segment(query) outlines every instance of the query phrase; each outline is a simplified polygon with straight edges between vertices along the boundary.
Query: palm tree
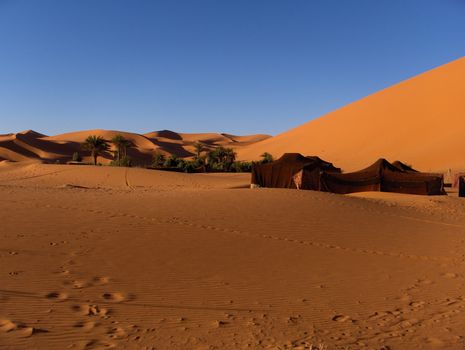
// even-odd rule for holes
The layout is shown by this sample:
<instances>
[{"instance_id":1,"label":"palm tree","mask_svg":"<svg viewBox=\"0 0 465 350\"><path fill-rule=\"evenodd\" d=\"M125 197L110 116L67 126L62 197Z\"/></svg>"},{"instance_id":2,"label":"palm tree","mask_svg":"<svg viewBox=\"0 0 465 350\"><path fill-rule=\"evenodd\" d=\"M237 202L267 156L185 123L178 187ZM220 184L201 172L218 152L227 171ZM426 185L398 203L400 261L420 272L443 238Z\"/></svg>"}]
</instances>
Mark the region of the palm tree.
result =
<instances>
[{"instance_id":1,"label":"palm tree","mask_svg":"<svg viewBox=\"0 0 465 350\"><path fill-rule=\"evenodd\" d=\"M236 154L232 148L225 148L220 146L208 152L208 157L210 166L224 170L230 170L231 165L235 162Z\"/></svg>"},{"instance_id":2,"label":"palm tree","mask_svg":"<svg viewBox=\"0 0 465 350\"><path fill-rule=\"evenodd\" d=\"M214 149L210 150L208 153L208 163L212 166L219 165L223 163L223 162L225 151L224 147L220 146L219 146Z\"/></svg>"},{"instance_id":3,"label":"palm tree","mask_svg":"<svg viewBox=\"0 0 465 350\"><path fill-rule=\"evenodd\" d=\"M90 151L92 157L94 161L94 165L97 165L97 160L98 156L109 149L109 148L108 144L106 140L100 136L93 135L89 135L86 139L82 145L82 148L87 151Z\"/></svg>"},{"instance_id":4,"label":"palm tree","mask_svg":"<svg viewBox=\"0 0 465 350\"><path fill-rule=\"evenodd\" d=\"M201 154L205 149L204 145L198 141L194 143L193 146L196 153L196 158L199 159L201 155Z\"/></svg>"},{"instance_id":5,"label":"palm tree","mask_svg":"<svg viewBox=\"0 0 465 350\"><path fill-rule=\"evenodd\" d=\"M233 163L235 162L236 158L236 152L231 148L225 148L224 160L223 161L226 168L226 170L228 170L229 171Z\"/></svg>"},{"instance_id":6,"label":"palm tree","mask_svg":"<svg viewBox=\"0 0 465 350\"><path fill-rule=\"evenodd\" d=\"M116 148L116 153L117 161L120 162L123 157L126 157L127 148L130 147L131 143L130 141L120 134L118 134L112 138L111 142Z\"/></svg>"}]
</instances>

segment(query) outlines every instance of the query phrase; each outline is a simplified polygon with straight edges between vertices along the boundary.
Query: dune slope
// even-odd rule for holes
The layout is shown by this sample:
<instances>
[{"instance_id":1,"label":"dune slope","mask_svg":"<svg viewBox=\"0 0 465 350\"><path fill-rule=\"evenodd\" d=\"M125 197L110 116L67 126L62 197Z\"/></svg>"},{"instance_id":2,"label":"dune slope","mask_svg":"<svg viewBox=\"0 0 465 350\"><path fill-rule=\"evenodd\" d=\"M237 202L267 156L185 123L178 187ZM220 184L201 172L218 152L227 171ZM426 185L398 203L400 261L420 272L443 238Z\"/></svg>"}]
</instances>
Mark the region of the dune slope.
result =
<instances>
[{"instance_id":1,"label":"dune slope","mask_svg":"<svg viewBox=\"0 0 465 350\"><path fill-rule=\"evenodd\" d=\"M395 85L291 130L248 147L238 150L239 158L250 160L257 159L265 150L277 157L286 152L298 152L308 155L318 155L347 170L352 170L363 167L382 157L392 161L399 159L423 170L443 171L449 169L465 169L465 158L462 151L465 147L465 80L465 57Z\"/></svg>"}]
</instances>

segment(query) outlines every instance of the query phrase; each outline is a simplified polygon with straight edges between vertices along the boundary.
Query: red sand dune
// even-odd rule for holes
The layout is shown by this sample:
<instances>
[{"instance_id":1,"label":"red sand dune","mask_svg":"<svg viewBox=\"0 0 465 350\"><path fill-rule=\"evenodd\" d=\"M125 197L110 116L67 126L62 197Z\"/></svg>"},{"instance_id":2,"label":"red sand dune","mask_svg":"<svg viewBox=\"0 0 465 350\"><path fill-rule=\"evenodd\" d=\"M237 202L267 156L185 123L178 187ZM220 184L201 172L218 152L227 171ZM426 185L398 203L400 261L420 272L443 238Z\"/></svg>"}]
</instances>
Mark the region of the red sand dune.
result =
<instances>
[{"instance_id":1,"label":"red sand dune","mask_svg":"<svg viewBox=\"0 0 465 350\"><path fill-rule=\"evenodd\" d=\"M257 159L263 152L267 151L278 157L287 152L298 152L308 155L317 155L327 159L345 170L352 170L363 167L382 157L392 161L399 159L425 171L444 171L448 169L465 169L465 157L463 153L465 145L465 57L383 90L289 131L242 149L238 149L239 159L250 160Z\"/></svg>"},{"instance_id":2,"label":"red sand dune","mask_svg":"<svg viewBox=\"0 0 465 350\"><path fill-rule=\"evenodd\" d=\"M110 140L119 133L132 142L132 147L128 150L128 154L137 164L149 164L156 150L166 154L174 154L180 157L189 157L194 154L193 143L198 141L204 143L206 150L218 146L233 147L242 147L265 139L271 136L263 135L237 136L225 134L212 133L192 134L178 133L167 130L151 132L144 135L127 132L96 129L74 132L49 137L31 130L18 133L0 135L0 160L21 161L28 161L32 160L52 162L58 161L63 162L70 160L74 152L78 152L85 156L88 154L82 151L81 144L89 135L97 135ZM107 163L111 161L113 155L109 152L100 158L101 163ZM86 156L85 160L90 160Z\"/></svg>"}]
</instances>

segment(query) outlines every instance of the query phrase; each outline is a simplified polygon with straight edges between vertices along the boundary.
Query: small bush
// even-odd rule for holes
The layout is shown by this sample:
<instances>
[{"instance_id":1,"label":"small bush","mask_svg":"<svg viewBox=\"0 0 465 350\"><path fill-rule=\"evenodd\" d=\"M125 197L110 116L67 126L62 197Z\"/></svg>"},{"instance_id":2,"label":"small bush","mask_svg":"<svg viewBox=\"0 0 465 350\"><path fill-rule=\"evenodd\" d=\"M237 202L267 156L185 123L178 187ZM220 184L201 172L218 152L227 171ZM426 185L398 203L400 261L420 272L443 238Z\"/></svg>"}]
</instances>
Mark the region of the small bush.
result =
<instances>
[{"instance_id":1,"label":"small bush","mask_svg":"<svg viewBox=\"0 0 465 350\"><path fill-rule=\"evenodd\" d=\"M253 163L249 162L235 161L231 166L230 171L233 172L251 172L252 164Z\"/></svg>"},{"instance_id":2,"label":"small bush","mask_svg":"<svg viewBox=\"0 0 465 350\"><path fill-rule=\"evenodd\" d=\"M154 153L152 161L152 166L156 168L159 167L163 167L166 160L166 159L165 155L159 152L155 152L157 153Z\"/></svg>"},{"instance_id":3,"label":"small bush","mask_svg":"<svg viewBox=\"0 0 465 350\"><path fill-rule=\"evenodd\" d=\"M112 166L127 167L131 167L132 163L131 158L127 156L123 156L121 159L117 160L115 160L111 161L110 165Z\"/></svg>"},{"instance_id":4,"label":"small bush","mask_svg":"<svg viewBox=\"0 0 465 350\"><path fill-rule=\"evenodd\" d=\"M273 156L269 153L268 152L264 152L261 156L262 158L261 163L270 163L274 161L274 160Z\"/></svg>"},{"instance_id":5,"label":"small bush","mask_svg":"<svg viewBox=\"0 0 465 350\"><path fill-rule=\"evenodd\" d=\"M163 165L164 167L169 168L176 168L178 166L179 160L175 155L172 155L168 158L167 158Z\"/></svg>"},{"instance_id":6,"label":"small bush","mask_svg":"<svg viewBox=\"0 0 465 350\"><path fill-rule=\"evenodd\" d=\"M195 161L188 161L184 163L184 168L183 168L185 172L190 173L195 172L199 167Z\"/></svg>"},{"instance_id":7,"label":"small bush","mask_svg":"<svg viewBox=\"0 0 465 350\"><path fill-rule=\"evenodd\" d=\"M181 169L185 170L184 169L188 162L183 159L177 159L177 162L176 167L180 169Z\"/></svg>"}]
</instances>

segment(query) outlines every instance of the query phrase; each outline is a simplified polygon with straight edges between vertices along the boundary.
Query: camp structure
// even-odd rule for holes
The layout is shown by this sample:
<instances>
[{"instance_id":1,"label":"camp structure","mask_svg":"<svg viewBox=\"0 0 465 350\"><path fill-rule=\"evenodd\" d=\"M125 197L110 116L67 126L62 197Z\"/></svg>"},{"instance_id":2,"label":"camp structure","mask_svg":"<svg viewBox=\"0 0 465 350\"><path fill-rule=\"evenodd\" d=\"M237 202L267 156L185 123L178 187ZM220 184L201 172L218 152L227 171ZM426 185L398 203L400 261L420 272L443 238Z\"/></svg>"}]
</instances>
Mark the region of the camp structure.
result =
<instances>
[{"instance_id":1,"label":"camp structure","mask_svg":"<svg viewBox=\"0 0 465 350\"><path fill-rule=\"evenodd\" d=\"M413 172L418 173L418 171L414 169L410 166L397 160L393 162L392 165L402 171L407 172Z\"/></svg>"},{"instance_id":2,"label":"camp structure","mask_svg":"<svg viewBox=\"0 0 465 350\"><path fill-rule=\"evenodd\" d=\"M459 176L458 179L458 196L461 197L465 197L465 176Z\"/></svg>"},{"instance_id":3,"label":"camp structure","mask_svg":"<svg viewBox=\"0 0 465 350\"><path fill-rule=\"evenodd\" d=\"M320 177L320 190L328 192L343 194L367 191L395 192L400 193L426 195L440 195L445 194L444 187L443 175L437 174L421 173L406 165L400 162L395 162L395 166L384 159L379 159L369 167L355 172L339 174L323 172Z\"/></svg>"},{"instance_id":4,"label":"camp structure","mask_svg":"<svg viewBox=\"0 0 465 350\"><path fill-rule=\"evenodd\" d=\"M340 169L335 167L330 163L323 160L315 156L306 157L298 153L285 153L282 157L275 161L268 163L264 163L260 164L256 163L252 165L252 174L251 187L291 188L295 188L311 190L319 190L320 184L320 173L323 171L330 173L341 173Z\"/></svg>"}]
</instances>

